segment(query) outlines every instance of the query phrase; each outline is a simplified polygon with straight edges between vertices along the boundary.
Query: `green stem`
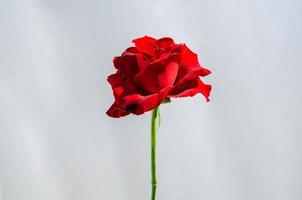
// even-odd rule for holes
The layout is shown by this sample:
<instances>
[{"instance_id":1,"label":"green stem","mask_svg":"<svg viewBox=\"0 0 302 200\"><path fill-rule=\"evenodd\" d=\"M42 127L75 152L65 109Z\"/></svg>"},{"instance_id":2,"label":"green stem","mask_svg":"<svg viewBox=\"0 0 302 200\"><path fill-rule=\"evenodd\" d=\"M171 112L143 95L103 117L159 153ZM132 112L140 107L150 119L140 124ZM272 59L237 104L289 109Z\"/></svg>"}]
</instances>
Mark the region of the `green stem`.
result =
<instances>
[{"instance_id":1,"label":"green stem","mask_svg":"<svg viewBox=\"0 0 302 200\"><path fill-rule=\"evenodd\" d=\"M152 111L151 124L151 173L152 177L151 181L152 187L152 193L151 200L155 200L156 189L157 185L156 170L156 133L159 120L159 107L157 107Z\"/></svg>"}]
</instances>

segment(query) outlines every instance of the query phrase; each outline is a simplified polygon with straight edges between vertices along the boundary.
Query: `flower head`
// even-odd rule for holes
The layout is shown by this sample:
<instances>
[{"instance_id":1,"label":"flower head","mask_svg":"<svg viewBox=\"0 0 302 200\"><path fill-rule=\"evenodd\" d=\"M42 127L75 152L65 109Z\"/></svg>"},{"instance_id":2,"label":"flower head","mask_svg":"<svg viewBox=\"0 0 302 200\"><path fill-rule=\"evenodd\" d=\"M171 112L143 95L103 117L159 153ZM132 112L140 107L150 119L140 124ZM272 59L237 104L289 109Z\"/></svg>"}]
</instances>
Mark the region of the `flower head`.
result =
<instances>
[{"instance_id":1,"label":"flower head","mask_svg":"<svg viewBox=\"0 0 302 200\"><path fill-rule=\"evenodd\" d=\"M174 98L192 96L201 93L208 102L211 89L211 85L206 84L201 81L200 77L206 76L212 72L199 64L197 55L184 44L176 44L172 38L166 37L158 39L146 36L132 40L135 46L127 48L121 55L114 58L113 62L116 69L116 73L108 76L108 81L112 88L115 101L106 113L111 117L118 118L132 113L138 115L153 109L162 103L166 98Z\"/></svg>"}]
</instances>

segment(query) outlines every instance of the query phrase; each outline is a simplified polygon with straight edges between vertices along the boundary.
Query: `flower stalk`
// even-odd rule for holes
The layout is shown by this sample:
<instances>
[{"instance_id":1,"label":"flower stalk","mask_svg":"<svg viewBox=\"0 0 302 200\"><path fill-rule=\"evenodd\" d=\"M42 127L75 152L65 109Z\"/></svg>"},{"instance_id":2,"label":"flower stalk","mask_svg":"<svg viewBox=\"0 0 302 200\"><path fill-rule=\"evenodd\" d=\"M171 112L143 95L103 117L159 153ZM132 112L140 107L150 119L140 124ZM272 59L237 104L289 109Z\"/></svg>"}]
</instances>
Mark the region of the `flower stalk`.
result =
<instances>
[{"instance_id":1,"label":"flower stalk","mask_svg":"<svg viewBox=\"0 0 302 200\"><path fill-rule=\"evenodd\" d=\"M160 119L159 106L152 110L151 123L151 179L152 191L151 200L155 200L156 190L157 186L156 167L156 134Z\"/></svg>"}]
</instances>

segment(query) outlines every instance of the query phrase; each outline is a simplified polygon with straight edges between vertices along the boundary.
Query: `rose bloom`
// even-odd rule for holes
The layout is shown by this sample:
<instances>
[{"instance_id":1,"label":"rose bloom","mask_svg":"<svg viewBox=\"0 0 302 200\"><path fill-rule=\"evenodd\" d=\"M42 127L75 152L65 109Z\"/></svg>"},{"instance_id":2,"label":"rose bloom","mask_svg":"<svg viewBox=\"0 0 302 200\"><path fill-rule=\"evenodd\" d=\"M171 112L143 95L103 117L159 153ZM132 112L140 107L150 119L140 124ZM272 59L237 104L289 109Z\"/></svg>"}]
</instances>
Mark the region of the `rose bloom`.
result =
<instances>
[{"instance_id":1,"label":"rose bloom","mask_svg":"<svg viewBox=\"0 0 302 200\"><path fill-rule=\"evenodd\" d=\"M204 84L200 79L200 77L206 76L212 72L199 64L197 55L184 44L178 44L174 43L173 39L167 37L156 39L146 36L132 40L136 47L130 47L125 50L121 56L114 57L113 62L116 69L116 73L111 75L107 79L112 88L115 101L106 113L111 117L118 118L132 113L138 115L151 110L158 106L164 101L170 98L186 97L195 95L201 93L208 102L211 89L211 85Z\"/></svg>"}]
</instances>

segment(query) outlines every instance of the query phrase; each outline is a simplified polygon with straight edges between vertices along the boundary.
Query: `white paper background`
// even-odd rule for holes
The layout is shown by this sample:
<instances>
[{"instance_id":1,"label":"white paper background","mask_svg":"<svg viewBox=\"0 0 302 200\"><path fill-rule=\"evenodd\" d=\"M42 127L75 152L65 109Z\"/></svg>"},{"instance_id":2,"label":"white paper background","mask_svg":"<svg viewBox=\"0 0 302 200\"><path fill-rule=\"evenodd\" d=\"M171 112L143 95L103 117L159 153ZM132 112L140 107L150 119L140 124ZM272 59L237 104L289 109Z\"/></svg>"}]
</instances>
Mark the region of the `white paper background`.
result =
<instances>
[{"instance_id":1,"label":"white paper background","mask_svg":"<svg viewBox=\"0 0 302 200\"><path fill-rule=\"evenodd\" d=\"M150 112L139 117L130 116L120 119L110 119L104 114L113 101L111 90L106 81L107 75L114 72L112 58L130 45L131 40L146 34L156 37L171 36L178 42L184 42L199 54L200 62L212 70L213 74L204 80L213 85L212 100L208 105L200 95L193 98L173 100L172 104L161 106L162 122L158 136L158 200L302 200L302 129L301 125L302 79L302 25L302 0L227 0L186 1L182 0L131 1L27 0L0 0L0 189L3 200L141 200L150 198L150 135L149 130Z\"/></svg>"}]
</instances>

